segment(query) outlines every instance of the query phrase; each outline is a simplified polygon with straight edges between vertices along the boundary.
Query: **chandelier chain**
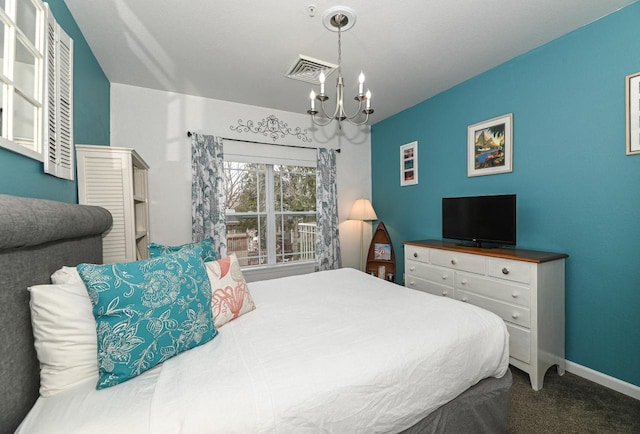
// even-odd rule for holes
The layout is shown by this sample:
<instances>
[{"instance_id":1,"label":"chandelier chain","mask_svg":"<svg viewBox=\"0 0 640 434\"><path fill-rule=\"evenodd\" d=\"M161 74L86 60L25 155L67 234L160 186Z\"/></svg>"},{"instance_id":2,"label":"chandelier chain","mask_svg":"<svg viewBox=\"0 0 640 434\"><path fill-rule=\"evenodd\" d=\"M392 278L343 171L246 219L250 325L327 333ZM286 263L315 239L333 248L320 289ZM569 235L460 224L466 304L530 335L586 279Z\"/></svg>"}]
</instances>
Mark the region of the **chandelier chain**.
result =
<instances>
[{"instance_id":1,"label":"chandelier chain","mask_svg":"<svg viewBox=\"0 0 640 434\"><path fill-rule=\"evenodd\" d=\"M341 47L341 25L343 17L342 15L338 15L336 19L336 20L338 24L338 67L339 73L341 70L341 56L342 52Z\"/></svg>"}]
</instances>

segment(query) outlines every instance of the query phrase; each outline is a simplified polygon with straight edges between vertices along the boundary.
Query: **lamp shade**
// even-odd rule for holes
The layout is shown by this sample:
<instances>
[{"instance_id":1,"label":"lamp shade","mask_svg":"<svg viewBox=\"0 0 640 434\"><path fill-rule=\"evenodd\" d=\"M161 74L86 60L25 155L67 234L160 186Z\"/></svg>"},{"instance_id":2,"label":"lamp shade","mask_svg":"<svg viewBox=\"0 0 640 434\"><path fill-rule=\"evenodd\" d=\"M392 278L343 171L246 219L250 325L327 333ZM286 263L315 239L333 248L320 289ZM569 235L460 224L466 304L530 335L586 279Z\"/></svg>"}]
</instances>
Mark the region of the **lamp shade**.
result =
<instances>
[{"instance_id":1,"label":"lamp shade","mask_svg":"<svg viewBox=\"0 0 640 434\"><path fill-rule=\"evenodd\" d=\"M354 220L367 221L376 220L377 216L369 199L358 199L354 204L348 217L349 220Z\"/></svg>"}]
</instances>

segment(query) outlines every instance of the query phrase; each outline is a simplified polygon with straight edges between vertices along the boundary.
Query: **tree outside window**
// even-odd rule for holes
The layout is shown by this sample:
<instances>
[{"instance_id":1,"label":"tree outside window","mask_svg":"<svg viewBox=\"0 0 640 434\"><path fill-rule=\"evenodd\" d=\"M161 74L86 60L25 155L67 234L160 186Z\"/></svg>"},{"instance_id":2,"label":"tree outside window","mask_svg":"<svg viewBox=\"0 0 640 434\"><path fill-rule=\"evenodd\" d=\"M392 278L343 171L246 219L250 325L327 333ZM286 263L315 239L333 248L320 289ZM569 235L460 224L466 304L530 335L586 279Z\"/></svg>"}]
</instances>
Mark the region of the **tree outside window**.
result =
<instances>
[{"instance_id":1,"label":"tree outside window","mask_svg":"<svg viewBox=\"0 0 640 434\"><path fill-rule=\"evenodd\" d=\"M243 266L260 265L269 265L289 262L315 260L316 200L316 171L314 167L235 162L225 162L226 188L227 251L236 255Z\"/></svg>"}]
</instances>

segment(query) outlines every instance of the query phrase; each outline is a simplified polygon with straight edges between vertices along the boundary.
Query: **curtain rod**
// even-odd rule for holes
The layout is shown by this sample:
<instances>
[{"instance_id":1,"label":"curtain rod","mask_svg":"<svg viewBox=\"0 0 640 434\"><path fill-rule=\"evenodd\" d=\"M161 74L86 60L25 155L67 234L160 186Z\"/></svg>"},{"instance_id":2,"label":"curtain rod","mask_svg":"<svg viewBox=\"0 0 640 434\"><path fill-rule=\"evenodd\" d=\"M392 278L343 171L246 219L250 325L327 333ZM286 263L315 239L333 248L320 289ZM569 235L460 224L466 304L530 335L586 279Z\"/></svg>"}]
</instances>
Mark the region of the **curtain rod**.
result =
<instances>
[{"instance_id":1,"label":"curtain rod","mask_svg":"<svg viewBox=\"0 0 640 434\"><path fill-rule=\"evenodd\" d=\"M263 142L247 140L237 139L232 138L222 137L223 140L228 140L247 143L260 144L287 147L305 149L319 149L316 147L308 147L295 145L291 145L272 143ZM193 133L187 130L187 137L192 137ZM334 150L338 153L341 153L341 149L339 148Z\"/></svg>"}]
</instances>

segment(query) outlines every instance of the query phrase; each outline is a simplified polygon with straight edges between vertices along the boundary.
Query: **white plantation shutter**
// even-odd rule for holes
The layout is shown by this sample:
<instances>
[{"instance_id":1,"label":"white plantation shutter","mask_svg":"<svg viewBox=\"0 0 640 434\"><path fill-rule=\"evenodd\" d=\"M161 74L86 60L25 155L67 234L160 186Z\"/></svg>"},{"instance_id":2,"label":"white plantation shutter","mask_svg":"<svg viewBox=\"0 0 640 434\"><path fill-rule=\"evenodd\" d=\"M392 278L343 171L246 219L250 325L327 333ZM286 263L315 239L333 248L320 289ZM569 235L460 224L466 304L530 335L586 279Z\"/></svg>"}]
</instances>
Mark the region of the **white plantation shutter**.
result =
<instances>
[{"instance_id":1,"label":"white plantation shutter","mask_svg":"<svg viewBox=\"0 0 640 434\"><path fill-rule=\"evenodd\" d=\"M46 94L45 103L45 147L44 172L65 179L73 180L75 172L74 167L73 132L73 41L56 22L47 6L47 27L46 70L45 90Z\"/></svg>"},{"instance_id":2,"label":"white plantation shutter","mask_svg":"<svg viewBox=\"0 0 640 434\"><path fill-rule=\"evenodd\" d=\"M73 42L69 36L61 30L59 26L60 32L57 45L58 49L58 90L57 131L59 158L59 176L63 178L73 180L74 176L73 125L73 67Z\"/></svg>"},{"instance_id":3,"label":"white plantation shutter","mask_svg":"<svg viewBox=\"0 0 640 434\"><path fill-rule=\"evenodd\" d=\"M45 151L44 166L44 172L54 175L57 167L56 162L57 147L56 136L56 78L55 34L56 22L47 7L46 34L46 49L45 54L46 58L45 63L45 80L44 87L45 91L44 98L44 111L45 115L44 128L44 147Z\"/></svg>"}]
</instances>

